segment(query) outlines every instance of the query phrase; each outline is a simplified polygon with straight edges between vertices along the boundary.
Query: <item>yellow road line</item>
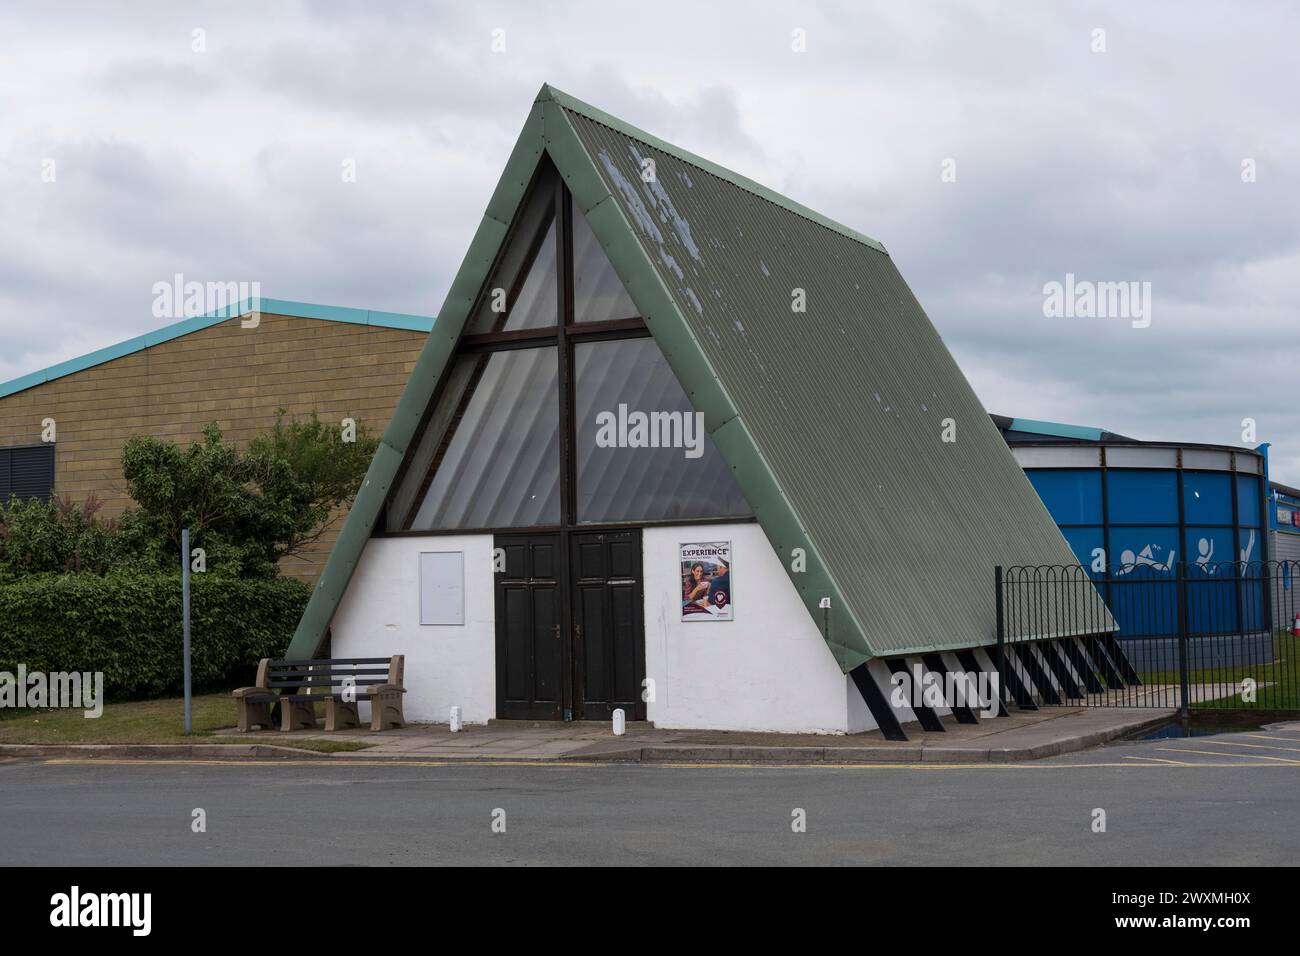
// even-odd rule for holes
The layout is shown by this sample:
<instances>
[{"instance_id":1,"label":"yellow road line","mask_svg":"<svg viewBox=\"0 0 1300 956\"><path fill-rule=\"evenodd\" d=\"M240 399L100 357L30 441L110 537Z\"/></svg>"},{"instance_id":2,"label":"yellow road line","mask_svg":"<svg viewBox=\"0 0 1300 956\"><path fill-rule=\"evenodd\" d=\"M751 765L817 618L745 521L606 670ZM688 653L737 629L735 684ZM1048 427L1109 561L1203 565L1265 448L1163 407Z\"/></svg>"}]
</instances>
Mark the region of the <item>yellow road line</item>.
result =
<instances>
[{"instance_id":1,"label":"yellow road line","mask_svg":"<svg viewBox=\"0 0 1300 956\"><path fill-rule=\"evenodd\" d=\"M1285 765L1294 766L1300 766L1300 761L1292 758L1272 757L1264 755L1250 754L1237 754L1198 750L1186 748L1158 748L1163 752L1191 753L1227 757L1243 757L1256 760L1268 760L1277 761Z\"/></svg>"},{"instance_id":2,"label":"yellow road line","mask_svg":"<svg viewBox=\"0 0 1300 956\"><path fill-rule=\"evenodd\" d=\"M1255 744L1238 741L1224 740L1217 740L1214 745L1245 747L1250 748L1276 750L1300 753L1300 748L1294 747L1286 747L1270 744Z\"/></svg>"},{"instance_id":3,"label":"yellow road line","mask_svg":"<svg viewBox=\"0 0 1300 956\"><path fill-rule=\"evenodd\" d=\"M1194 766L1196 765L1185 761L1177 761L1164 758L1159 758L1135 755L1127 755L1125 759L1134 760L1151 761L1160 764L1174 766Z\"/></svg>"},{"instance_id":4,"label":"yellow road line","mask_svg":"<svg viewBox=\"0 0 1300 956\"><path fill-rule=\"evenodd\" d=\"M277 760L273 758L49 758L41 762L48 765L119 765L230 766L337 767L353 766L374 767L545 767L575 770L627 766L673 769L756 769L789 770L812 768L827 769L902 769L925 770L990 769L1042 769L1049 765L1007 762L956 763L952 762L908 763L895 762L873 763L814 763L666 762L606 762L508 759L454 760L366 760L348 759L314 760L307 759ZM1055 767L1132 766L1128 764L1089 764L1050 765Z\"/></svg>"},{"instance_id":5,"label":"yellow road line","mask_svg":"<svg viewBox=\"0 0 1300 956\"><path fill-rule=\"evenodd\" d=\"M51 758L40 761L45 765L68 766L106 765L119 766L226 766L343 767L352 766L393 768L408 767L436 768L453 767L541 767L574 770L627 766L669 769L735 769L782 770L816 769L833 770L913 770L936 771L969 770L1047 770L1144 767L1211 768L1271 767L1277 765L1248 762L1227 763L1166 761L1159 758L1140 758L1161 761L1153 764L1139 764L1126 762L1050 763L983 762L977 763L818 763L646 762L611 762L536 760L277 760L271 758L193 759L177 758ZM1252 754L1217 754L1229 758L1260 758ZM1283 761L1287 765L1300 765L1300 761Z\"/></svg>"}]
</instances>

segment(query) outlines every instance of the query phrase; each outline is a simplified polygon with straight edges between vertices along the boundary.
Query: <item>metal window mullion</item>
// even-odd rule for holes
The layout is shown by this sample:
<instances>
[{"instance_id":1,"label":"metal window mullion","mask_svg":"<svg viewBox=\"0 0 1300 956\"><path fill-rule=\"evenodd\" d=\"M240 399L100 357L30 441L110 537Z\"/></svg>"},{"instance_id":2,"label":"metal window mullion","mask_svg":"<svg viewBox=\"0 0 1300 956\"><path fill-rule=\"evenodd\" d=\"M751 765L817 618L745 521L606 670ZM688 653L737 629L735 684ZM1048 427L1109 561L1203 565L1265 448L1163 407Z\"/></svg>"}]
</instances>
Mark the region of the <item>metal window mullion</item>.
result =
<instances>
[{"instance_id":1,"label":"metal window mullion","mask_svg":"<svg viewBox=\"0 0 1300 956\"><path fill-rule=\"evenodd\" d=\"M575 461L576 427L574 416L573 362L572 345L564 329L573 321L572 200L568 189L560 178L556 183L554 216L557 227L557 290L558 302L557 329L560 417L561 506L559 572L561 631L568 638L562 640L562 708L565 715L577 719L582 717L578 699L581 693L574 643L575 630L572 575L572 528L576 519L576 474Z\"/></svg>"}]
</instances>

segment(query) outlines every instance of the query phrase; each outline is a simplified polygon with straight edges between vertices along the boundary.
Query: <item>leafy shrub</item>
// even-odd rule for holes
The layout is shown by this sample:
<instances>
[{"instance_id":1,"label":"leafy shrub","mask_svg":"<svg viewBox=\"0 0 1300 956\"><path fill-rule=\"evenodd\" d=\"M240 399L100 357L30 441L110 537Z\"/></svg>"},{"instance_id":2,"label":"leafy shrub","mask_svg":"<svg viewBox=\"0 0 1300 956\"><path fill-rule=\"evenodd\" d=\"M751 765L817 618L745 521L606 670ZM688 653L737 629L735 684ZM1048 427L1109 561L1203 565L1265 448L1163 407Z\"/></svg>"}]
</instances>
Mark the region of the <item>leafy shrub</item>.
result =
<instances>
[{"instance_id":1,"label":"leafy shrub","mask_svg":"<svg viewBox=\"0 0 1300 956\"><path fill-rule=\"evenodd\" d=\"M103 574L116 570L175 574L179 570L181 529L191 529L191 547L205 550L207 572L224 577L272 577L279 574L278 563L283 557L303 554L327 531L354 499L379 443L362 422L345 432L342 425L322 423L314 412L308 419L291 419L281 409L271 430L253 437L245 450L224 438L216 422L204 427L202 439L186 446L147 435L132 435L123 446L122 467L128 490L137 505L112 522L96 517L103 504L93 493L81 505L60 498L0 501L0 583L30 574L61 573Z\"/></svg>"},{"instance_id":2,"label":"leafy shrub","mask_svg":"<svg viewBox=\"0 0 1300 956\"><path fill-rule=\"evenodd\" d=\"M100 520L97 515L103 504L92 494L80 505L56 496L47 501L34 498L23 501L13 497L0 511L0 582L31 574L78 572L101 574L121 565L126 548L117 522Z\"/></svg>"},{"instance_id":3,"label":"leafy shrub","mask_svg":"<svg viewBox=\"0 0 1300 956\"><path fill-rule=\"evenodd\" d=\"M123 529L135 542L142 561L160 570L176 566L182 527L191 529L191 546L205 549L209 569L225 575L244 577L277 575L277 562L285 556L301 554L331 526L340 509L353 501L379 442L361 423L345 441L343 426L321 423L314 412L307 420L289 419L281 409L271 430L252 439L245 451L225 439L216 423L204 427L203 440L183 447L172 441L145 435L132 436L123 446L122 465L129 492L140 508L123 516Z\"/></svg>"},{"instance_id":4,"label":"leafy shrub","mask_svg":"<svg viewBox=\"0 0 1300 956\"><path fill-rule=\"evenodd\" d=\"M19 663L32 671L103 671L109 700L131 699L177 693L183 688L182 645L182 584L180 576L117 571L101 576L89 574L35 575L0 584L0 670L16 674ZM191 576L192 677L195 690L223 689L251 682L259 658L282 656L310 596L310 586L288 578L236 579L200 574Z\"/></svg>"}]
</instances>

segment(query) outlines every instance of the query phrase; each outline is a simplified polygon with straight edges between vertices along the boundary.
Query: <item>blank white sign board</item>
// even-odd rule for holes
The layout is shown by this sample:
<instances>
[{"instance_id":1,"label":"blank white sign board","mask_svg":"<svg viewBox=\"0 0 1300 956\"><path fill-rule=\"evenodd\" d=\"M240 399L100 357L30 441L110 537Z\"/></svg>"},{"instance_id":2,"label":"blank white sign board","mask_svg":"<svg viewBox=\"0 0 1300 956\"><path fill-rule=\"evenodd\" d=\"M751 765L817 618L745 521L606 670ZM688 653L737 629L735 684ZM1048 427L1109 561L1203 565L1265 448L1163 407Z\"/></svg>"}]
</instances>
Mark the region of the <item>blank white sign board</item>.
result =
<instances>
[{"instance_id":1,"label":"blank white sign board","mask_svg":"<svg viewBox=\"0 0 1300 956\"><path fill-rule=\"evenodd\" d=\"M420 624L425 625L464 625L464 552L420 552Z\"/></svg>"}]
</instances>

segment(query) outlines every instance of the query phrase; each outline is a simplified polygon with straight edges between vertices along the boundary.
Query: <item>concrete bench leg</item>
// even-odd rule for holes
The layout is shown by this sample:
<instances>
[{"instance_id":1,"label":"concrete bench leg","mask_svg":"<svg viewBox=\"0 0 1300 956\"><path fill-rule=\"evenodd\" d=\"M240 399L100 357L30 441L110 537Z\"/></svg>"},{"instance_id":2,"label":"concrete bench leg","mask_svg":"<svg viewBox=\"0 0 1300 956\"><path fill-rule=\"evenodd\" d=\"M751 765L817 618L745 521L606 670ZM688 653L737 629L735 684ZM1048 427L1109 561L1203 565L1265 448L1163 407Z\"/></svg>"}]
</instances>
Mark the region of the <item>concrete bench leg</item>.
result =
<instances>
[{"instance_id":1,"label":"concrete bench leg","mask_svg":"<svg viewBox=\"0 0 1300 956\"><path fill-rule=\"evenodd\" d=\"M252 701L241 697L238 701L238 711L237 728L239 732L245 733L250 732L253 726L259 726L266 729L270 729L274 726L271 716L271 701Z\"/></svg>"},{"instance_id":2,"label":"concrete bench leg","mask_svg":"<svg viewBox=\"0 0 1300 956\"><path fill-rule=\"evenodd\" d=\"M357 703L340 701L331 697L326 699L325 720L325 731L331 732L350 727L359 727L360 725Z\"/></svg>"},{"instance_id":3,"label":"concrete bench leg","mask_svg":"<svg viewBox=\"0 0 1300 956\"><path fill-rule=\"evenodd\" d=\"M403 696L400 692L375 694L371 698L371 731L378 731L390 728L399 728L404 726L404 721L402 700Z\"/></svg>"},{"instance_id":4,"label":"concrete bench leg","mask_svg":"<svg viewBox=\"0 0 1300 956\"><path fill-rule=\"evenodd\" d=\"M309 701L291 701L281 700L281 732L288 732L299 729L315 729L317 725L314 709L314 703Z\"/></svg>"}]
</instances>

